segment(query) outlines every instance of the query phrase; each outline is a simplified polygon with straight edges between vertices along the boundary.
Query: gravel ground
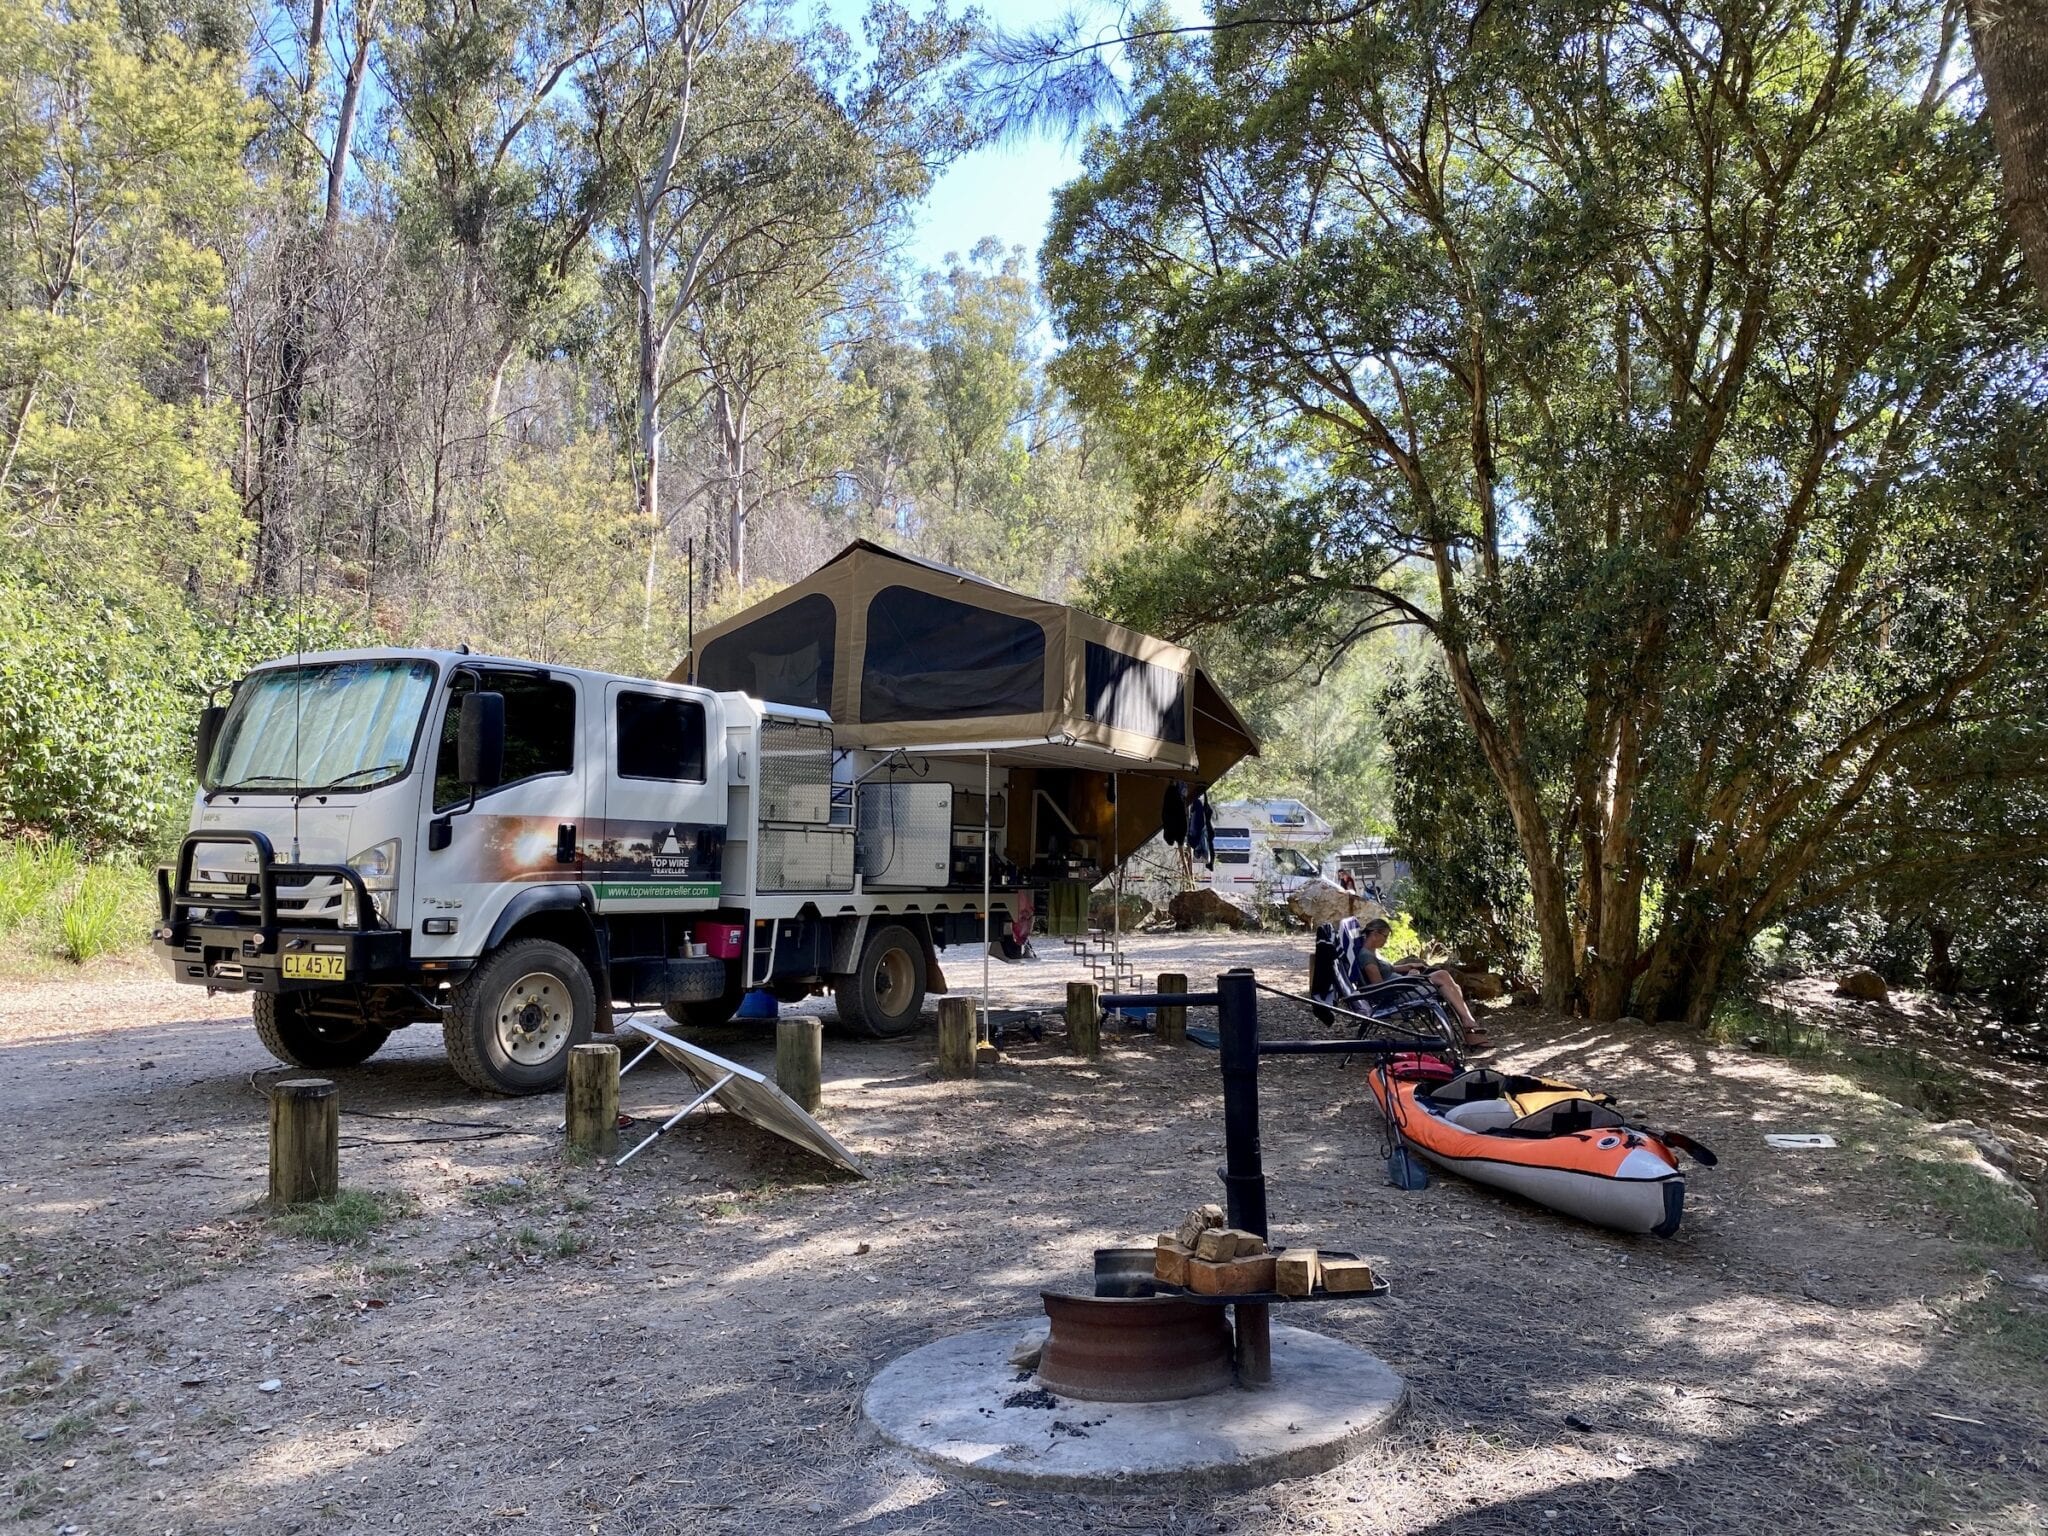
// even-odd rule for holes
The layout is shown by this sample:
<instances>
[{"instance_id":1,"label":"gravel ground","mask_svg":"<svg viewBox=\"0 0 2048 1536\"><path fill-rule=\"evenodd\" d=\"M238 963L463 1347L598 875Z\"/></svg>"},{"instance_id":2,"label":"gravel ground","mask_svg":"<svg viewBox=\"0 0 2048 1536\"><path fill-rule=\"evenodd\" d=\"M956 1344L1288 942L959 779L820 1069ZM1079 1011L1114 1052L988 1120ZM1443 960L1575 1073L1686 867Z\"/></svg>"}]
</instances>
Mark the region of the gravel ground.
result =
<instances>
[{"instance_id":1,"label":"gravel ground","mask_svg":"<svg viewBox=\"0 0 2048 1536\"><path fill-rule=\"evenodd\" d=\"M875 1442L858 1419L863 1385L890 1358L960 1327L1036 1313L1039 1286L1081 1286L1096 1246L1143 1239L1216 1194L1221 1132L1214 1056L1117 1035L1094 1064L1064 1054L1057 1033L966 1084L934 1080L932 1033L883 1044L827 1036L824 1120L873 1175L854 1181L721 1112L698 1119L621 1171L564 1159L557 1099L485 1101L460 1088L428 1033L413 1029L342 1082L344 1184L384 1196L387 1218L358 1245L296 1237L263 1215L266 1081L285 1074L258 1046L243 1004L113 966L0 992L1 1522L40 1533L346 1532L1107 1531L1439 1533L2014 1532L2048 1529L2043 1309L1987 1272L2025 1262L1972 1242L1956 1202L2009 1199L1901 1110L1794 1062L1706 1048L1696 1037L1498 1011L1492 1029L1503 1063L1590 1076L1650 1123L1677 1126L1720 1148L1722 1165L1694 1177L1684 1230L1670 1242L1605 1235L1447 1178L1413 1194L1387 1187L1364 1074L1327 1058L1272 1058L1264 1071L1264 1140L1276 1239L1360 1250L1394 1279L1390 1299L1320 1307L1312 1324L1382 1355L1412 1382L1413 1409L1384 1445L1324 1476L1223 1498L1041 1496L941 1478ZM1205 977L1240 962L1287 983L1306 970L1302 940L1214 935L1136 939L1141 968ZM1057 1007L1075 967L1063 957L992 969L996 1005ZM625 1109L646 1118L684 1102L681 1076L651 1065L625 1081ZM734 1026L701 1035L712 1049L767 1069L770 1035ZM1769 1129L1833 1131L1843 1146L1823 1155L1767 1151ZM1306 1012L1275 1002L1269 1030L1312 1031Z\"/></svg>"}]
</instances>

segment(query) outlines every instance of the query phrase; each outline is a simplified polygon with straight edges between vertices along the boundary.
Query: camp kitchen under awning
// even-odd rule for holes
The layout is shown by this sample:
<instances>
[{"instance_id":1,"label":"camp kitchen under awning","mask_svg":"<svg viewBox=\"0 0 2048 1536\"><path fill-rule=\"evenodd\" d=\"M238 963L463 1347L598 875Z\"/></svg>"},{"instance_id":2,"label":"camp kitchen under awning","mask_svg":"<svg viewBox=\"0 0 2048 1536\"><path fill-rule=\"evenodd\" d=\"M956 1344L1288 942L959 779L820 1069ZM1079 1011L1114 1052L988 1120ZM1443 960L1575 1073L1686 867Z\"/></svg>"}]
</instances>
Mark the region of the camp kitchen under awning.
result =
<instances>
[{"instance_id":1,"label":"camp kitchen under awning","mask_svg":"<svg viewBox=\"0 0 2048 1536\"><path fill-rule=\"evenodd\" d=\"M988 760L1008 770L1011 799L1021 807L1048 799L1077 832L1124 859L1158 829L1159 793L1133 796L1129 780L1213 782L1259 744L1188 649L1067 606L1025 596L972 575L857 540L802 581L703 632L672 678L827 712L838 744L938 758ZM1034 863L1034 816L1010 817L1007 856L1021 868ZM1126 810L1120 816L1110 807L1110 775L1117 776Z\"/></svg>"}]
</instances>

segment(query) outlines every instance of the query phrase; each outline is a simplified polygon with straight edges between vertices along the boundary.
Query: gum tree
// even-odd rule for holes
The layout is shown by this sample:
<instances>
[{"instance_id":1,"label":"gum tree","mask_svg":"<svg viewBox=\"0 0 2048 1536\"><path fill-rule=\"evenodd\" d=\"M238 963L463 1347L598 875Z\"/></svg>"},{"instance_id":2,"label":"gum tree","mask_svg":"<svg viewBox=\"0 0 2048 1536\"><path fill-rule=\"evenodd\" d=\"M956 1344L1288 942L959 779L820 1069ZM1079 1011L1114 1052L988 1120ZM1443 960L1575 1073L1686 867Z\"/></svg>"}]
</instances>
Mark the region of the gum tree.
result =
<instances>
[{"instance_id":1,"label":"gum tree","mask_svg":"<svg viewBox=\"0 0 2048 1536\"><path fill-rule=\"evenodd\" d=\"M1120 422L1148 465L1155 516L1141 548L1105 576L1100 597L1137 621L1187 630L1209 623L1325 655L1390 624L1425 632L1516 834L1550 1003L1703 1020L1730 958L1859 842L1888 837L1874 817L1999 687L2041 619L2044 591L2044 335L2013 245L1956 15L1920 0L1660 0L1623 4L1414 0L1262 27L1219 9L1213 34L1140 43L1135 110L1091 145L1085 176L1064 194L1044 258L1074 390Z\"/></svg>"}]
</instances>

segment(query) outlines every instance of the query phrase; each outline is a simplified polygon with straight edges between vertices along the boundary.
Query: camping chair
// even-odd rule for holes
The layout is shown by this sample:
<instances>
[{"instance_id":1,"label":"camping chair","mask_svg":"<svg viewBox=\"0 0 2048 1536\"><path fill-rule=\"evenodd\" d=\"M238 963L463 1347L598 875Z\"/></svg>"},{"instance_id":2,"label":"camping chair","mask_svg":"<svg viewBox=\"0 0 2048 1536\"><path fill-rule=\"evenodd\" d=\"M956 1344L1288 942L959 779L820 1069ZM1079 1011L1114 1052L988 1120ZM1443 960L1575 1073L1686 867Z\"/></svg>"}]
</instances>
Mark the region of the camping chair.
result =
<instances>
[{"instance_id":1,"label":"camping chair","mask_svg":"<svg viewBox=\"0 0 2048 1536\"><path fill-rule=\"evenodd\" d=\"M1434 984L1423 977L1404 976L1376 984L1362 984L1361 973L1365 950L1362 928L1356 917L1347 917L1334 929L1328 924L1319 925L1310 981L1310 995L1327 1006L1316 1011L1320 1022L1334 1023L1332 1007L1367 1016L1358 1023L1356 1032L1362 1037L1374 1022L1387 1023L1435 1036L1454 1046L1459 1038L1457 1027Z\"/></svg>"}]
</instances>

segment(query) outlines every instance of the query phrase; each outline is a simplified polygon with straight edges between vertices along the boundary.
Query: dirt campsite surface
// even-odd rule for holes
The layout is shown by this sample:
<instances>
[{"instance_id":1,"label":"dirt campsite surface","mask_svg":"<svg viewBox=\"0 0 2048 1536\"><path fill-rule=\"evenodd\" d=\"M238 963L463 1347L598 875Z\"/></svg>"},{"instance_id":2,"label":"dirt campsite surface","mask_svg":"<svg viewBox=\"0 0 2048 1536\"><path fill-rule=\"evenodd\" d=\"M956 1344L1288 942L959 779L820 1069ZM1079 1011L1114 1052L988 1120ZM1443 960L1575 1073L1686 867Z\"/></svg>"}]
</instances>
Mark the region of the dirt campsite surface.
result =
<instances>
[{"instance_id":1,"label":"dirt campsite surface","mask_svg":"<svg viewBox=\"0 0 2048 1536\"><path fill-rule=\"evenodd\" d=\"M2021 1287L2024 1204L1917 1117L1816 1067L1667 1032L1496 1012L1499 1062L1596 1079L1646 1123L1684 1128L1721 1151L1720 1168L1693 1176L1683 1231L1672 1241L1606 1235L1441 1175L1419 1193L1389 1188L1363 1072L1325 1057L1269 1058L1263 1069L1264 1143L1276 1240L1362 1251L1393 1279L1391 1298L1322 1306L1310 1322L1388 1359L1412 1384L1411 1408L1387 1441L1326 1475L1238 1494L1043 1495L940 1477L865 1432L858 1402L873 1372L907 1350L970 1325L1036 1316L1040 1286L1084 1287L1094 1247L1145 1239L1217 1193L1221 1132L1215 1056L1113 1033L1095 1063L1066 1055L1057 1031L967 1083L936 1082L932 1030L896 1043L827 1036L824 1123L868 1165L858 1181L724 1113L705 1114L622 1170L565 1159L556 1098L484 1101L458 1086L431 1035L415 1028L341 1081L344 1185L379 1196L384 1219L357 1244L296 1235L263 1214L266 1082L291 1074L262 1053L241 1003L115 967L0 993L1 1523L47 1533L343 1532L1309 1532L1405 1533L2016 1532L2048 1528L2048 1308ZM1203 978L1236 963L1291 984L1306 968L1301 938L1141 937L1138 964ZM1063 958L994 969L998 1002L1056 1004L1075 969ZM644 1120L685 1102L681 1076L651 1065L625 1080L624 1108ZM767 1069L769 1035L732 1025L700 1036L710 1048ZM1773 1152L1763 1134L1831 1132L1833 1152ZM1269 1033L1317 1031L1305 1010L1269 999Z\"/></svg>"}]
</instances>

